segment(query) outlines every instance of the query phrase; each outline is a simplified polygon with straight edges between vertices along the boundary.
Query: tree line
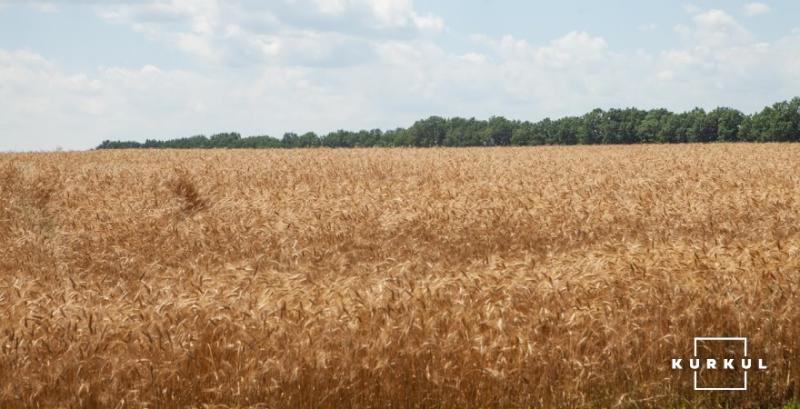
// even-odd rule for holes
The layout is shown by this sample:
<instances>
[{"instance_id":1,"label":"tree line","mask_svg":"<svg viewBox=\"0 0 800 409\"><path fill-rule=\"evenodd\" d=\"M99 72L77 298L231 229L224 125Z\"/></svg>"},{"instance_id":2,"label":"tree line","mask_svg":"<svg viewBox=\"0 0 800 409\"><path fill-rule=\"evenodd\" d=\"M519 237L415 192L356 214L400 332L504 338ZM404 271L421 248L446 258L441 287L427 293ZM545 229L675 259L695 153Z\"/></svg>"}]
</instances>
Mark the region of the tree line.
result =
<instances>
[{"instance_id":1,"label":"tree line","mask_svg":"<svg viewBox=\"0 0 800 409\"><path fill-rule=\"evenodd\" d=\"M143 143L132 141L103 141L96 149L149 148L266 148L412 146L416 147L449 146L559 145L590 144L679 143L725 141L800 141L800 96L787 101L782 101L766 107L759 112L747 115L733 108L720 107L708 112L701 108L675 114L665 109L642 110L635 108L601 110L596 109L581 116L570 116L553 120L546 118L537 122L510 120L498 115L486 120L467 119L458 117L448 118L433 116L416 122L410 127L384 131L379 129L355 131L338 130L324 135L308 132L301 135L289 132L279 139L268 135L243 137L236 132L215 134L209 137L202 135L161 141L149 139Z\"/></svg>"}]
</instances>

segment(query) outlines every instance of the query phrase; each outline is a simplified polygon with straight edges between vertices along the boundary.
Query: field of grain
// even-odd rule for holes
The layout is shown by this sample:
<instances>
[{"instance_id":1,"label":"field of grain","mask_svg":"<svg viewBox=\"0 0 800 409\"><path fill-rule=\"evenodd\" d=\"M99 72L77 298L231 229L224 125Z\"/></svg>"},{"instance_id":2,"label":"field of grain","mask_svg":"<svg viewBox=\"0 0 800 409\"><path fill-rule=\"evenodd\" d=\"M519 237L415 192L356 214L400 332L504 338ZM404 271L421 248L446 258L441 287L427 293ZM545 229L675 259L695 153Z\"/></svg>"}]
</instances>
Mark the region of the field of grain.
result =
<instances>
[{"instance_id":1,"label":"field of grain","mask_svg":"<svg viewBox=\"0 0 800 409\"><path fill-rule=\"evenodd\" d=\"M185 407L328 408L615 407L778 407L800 394L800 144L718 144L702 145L443 149L123 151L0 155L0 407L172 408ZM670 358L690 355L694 336L747 336L754 356L765 357L770 369L752 373L748 392L693 392L691 372L670 370Z\"/></svg>"}]
</instances>

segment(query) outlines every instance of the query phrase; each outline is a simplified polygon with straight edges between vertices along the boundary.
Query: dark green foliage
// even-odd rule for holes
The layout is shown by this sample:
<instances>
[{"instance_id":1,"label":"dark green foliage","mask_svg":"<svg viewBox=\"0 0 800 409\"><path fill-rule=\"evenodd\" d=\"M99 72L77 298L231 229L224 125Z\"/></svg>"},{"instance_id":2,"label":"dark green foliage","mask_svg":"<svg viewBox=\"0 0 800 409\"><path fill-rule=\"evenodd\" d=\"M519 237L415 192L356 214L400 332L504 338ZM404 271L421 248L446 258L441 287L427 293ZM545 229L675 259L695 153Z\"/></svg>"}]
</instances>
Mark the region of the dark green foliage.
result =
<instances>
[{"instance_id":1,"label":"dark green foliage","mask_svg":"<svg viewBox=\"0 0 800 409\"><path fill-rule=\"evenodd\" d=\"M745 117L746 116L739 111L734 109L724 107L720 107L709 113L708 115L711 122L716 128L716 139L722 141L733 141L737 140L737 134Z\"/></svg>"},{"instance_id":2,"label":"dark green foliage","mask_svg":"<svg viewBox=\"0 0 800 409\"><path fill-rule=\"evenodd\" d=\"M202 135L163 141L148 139L144 143L127 141L104 141L97 149L152 148L275 148L334 147L407 146L425 147L436 146L491 146L559 144L616 144L705 142L722 141L800 141L800 98L796 97L789 101L778 102L750 116L731 108L721 107L707 113L700 107L684 113L673 113L665 109L642 110L633 108L603 110L596 109L582 116L566 117L555 120L547 118L535 123L509 120L500 116L494 116L487 120L482 120L433 116L416 122L408 129L400 128L384 132L379 129L356 131L338 130L323 136L310 132L301 135L286 132L281 139L265 136L242 137L237 133L222 133L207 137Z\"/></svg>"}]
</instances>

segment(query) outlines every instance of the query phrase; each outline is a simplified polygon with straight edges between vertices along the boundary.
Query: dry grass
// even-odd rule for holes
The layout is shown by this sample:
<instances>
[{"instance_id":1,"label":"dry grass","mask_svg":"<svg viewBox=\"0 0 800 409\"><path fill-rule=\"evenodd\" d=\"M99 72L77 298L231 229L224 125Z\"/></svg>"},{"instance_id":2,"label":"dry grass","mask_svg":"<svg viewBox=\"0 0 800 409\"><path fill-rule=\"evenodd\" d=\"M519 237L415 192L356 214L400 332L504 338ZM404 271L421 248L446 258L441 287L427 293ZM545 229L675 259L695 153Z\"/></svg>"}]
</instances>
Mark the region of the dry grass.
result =
<instances>
[{"instance_id":1,"label":"dry grass","mask_svg":"<svg viewBox=\"0 0 800 409\"><path fill-rule=\"evenodd\" d=\"M153 407L374 408L741 406L778 405L800 395L800 145L722 145L394 150L215 151L123 151L0 155L0 407ZM669 358L690 353L692 336L749 336L753 355L765 356L771 369L753 375L747 393L699 393L691 391L691 375L669 370Z\"/></svg>"}]
</instances>

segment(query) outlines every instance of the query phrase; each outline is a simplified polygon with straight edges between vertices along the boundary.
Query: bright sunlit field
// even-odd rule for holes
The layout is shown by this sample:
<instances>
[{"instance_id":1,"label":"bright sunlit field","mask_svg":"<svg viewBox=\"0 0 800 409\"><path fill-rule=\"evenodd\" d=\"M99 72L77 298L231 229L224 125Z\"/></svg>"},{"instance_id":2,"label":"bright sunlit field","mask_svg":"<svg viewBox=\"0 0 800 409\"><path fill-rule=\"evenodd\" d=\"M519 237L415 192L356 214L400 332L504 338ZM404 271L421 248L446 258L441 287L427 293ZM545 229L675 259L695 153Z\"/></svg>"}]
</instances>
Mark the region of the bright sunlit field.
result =
<instances>
[{"instance_id":1,"label":"bright sunlit field","mask_svg":"<svg viewBox=\"0 0 800 409\"><path fill-rule=\"evenodd\" d=\"M781 406L800 392L800 144L713 144L522 148L94 151L78 153L0 154L0 407L176 408L181 407L331 408L612 407L714 407ZM693 393L691 373L671 370L670 358L691 353L693 336L748 336L753 354L766 359L770 369L752 373L747 393Z\"/></svg>"}]
</instances>

